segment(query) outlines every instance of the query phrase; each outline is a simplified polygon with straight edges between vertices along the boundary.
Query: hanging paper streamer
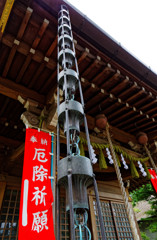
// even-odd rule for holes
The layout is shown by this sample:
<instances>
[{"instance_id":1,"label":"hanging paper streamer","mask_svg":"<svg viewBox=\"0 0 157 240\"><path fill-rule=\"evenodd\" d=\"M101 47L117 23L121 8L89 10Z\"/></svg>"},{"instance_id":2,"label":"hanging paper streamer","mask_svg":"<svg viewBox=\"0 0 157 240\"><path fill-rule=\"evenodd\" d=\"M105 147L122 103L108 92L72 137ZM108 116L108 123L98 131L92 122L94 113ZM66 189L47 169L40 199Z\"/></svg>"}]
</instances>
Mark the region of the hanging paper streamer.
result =
<instances>
[{"instance_id":1,"label":"hanging paper streamer","mask_svg":"<svg viewBox=\"0 0 157 240\"><path fill-rule=\"evenodd\" d=\"M144 177L148 176L147 175L147 174L142 165L140 161L138 161L138 164L141 172Z\"/></svg>"},{"instance_id":2,"label":"hanging paper streamer","mask_svg":"<svg viewBox=\"0 0 157 240\"><path fill-rule=\"evenodd\" d=\"M133 178L139 178L139 175L137 170L132 160L131 159L130 164L131 174Z\"/></svg>"},{"instance_id":3,"label":"hanging paper streamer","mask_svg":"<svg viewBox=\"0 0 157 240\"><path fill-rule=\"evenodd\" d=\"M100 169L107 169L108 167L103 153L102 149L100 149L99 158L99 165Z\"/></svg>"},{"instance_id":4,"label":"hanging paper streamer","mask_svg":"<svg viewBox=\"0 0 157 240\"><path fill-rule=\"evenodd\" d=\"M124 166L124 169L128 169L128 165L127 165L122 153L121 154L121 159Z\"/></svg>"},{"instance_id":5,"label":"hanging paper streamer","mask_svg":"<svg viewBox=\"0 0 157 240\"><path fill-rule=\"evenodd\" d=\"M106 150L109 161L110 164L113 164L113 161L109 148L106 148Z\"/></svg>"},{"instance_id":6,"label":"hanging paper streamer","mask_svg":"<svg viewBox=\"0 0 157 240\"><path fill-rule=\"evenodd\" d=\"M95 152L91 144L90 147L92 158L92 163L94 164L99 160L97 160Z\"/></svg>"},{"instance_id":7,"label":"hanging paper streamer","mask_svg":"<svg viewBox=\"0 0 157 240\"><path fill-rule=\"evenodd\" d=\"M144 169L147 174L147 178L150 180L151 179L151 175L145 163L143 163L143 165Z\"/></svg>"},{"instance_id":8,"label":"hanging paper streamer","mask_svg":"<svg viewBox=\"0 0 157 240\"><path fill-rule=\"evenodd\" d=\"M85 153L82 141L80 141L79 146L80 150L80 154L81 156L85 156Z\"/></svg>"}]
</instances>

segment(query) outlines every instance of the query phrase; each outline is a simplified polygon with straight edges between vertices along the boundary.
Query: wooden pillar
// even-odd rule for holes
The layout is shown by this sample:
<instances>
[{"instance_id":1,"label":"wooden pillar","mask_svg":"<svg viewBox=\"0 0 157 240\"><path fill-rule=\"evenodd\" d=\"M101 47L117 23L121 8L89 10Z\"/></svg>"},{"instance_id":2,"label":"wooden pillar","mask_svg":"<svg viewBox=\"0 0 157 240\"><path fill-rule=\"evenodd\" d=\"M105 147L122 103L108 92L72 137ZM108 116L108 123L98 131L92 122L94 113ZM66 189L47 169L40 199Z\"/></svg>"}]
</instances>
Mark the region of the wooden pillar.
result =
<instances>
[{"instance_id":1,"label":"wooden pillar","mask_svg":"<svg viewBox=\"0 0 157 240\"><path fill-rule=\"evenodd\" d=\"M2 206L5 190L6 186L6 182L0 182L0 211Z\"/></svg>"}]
</instances>

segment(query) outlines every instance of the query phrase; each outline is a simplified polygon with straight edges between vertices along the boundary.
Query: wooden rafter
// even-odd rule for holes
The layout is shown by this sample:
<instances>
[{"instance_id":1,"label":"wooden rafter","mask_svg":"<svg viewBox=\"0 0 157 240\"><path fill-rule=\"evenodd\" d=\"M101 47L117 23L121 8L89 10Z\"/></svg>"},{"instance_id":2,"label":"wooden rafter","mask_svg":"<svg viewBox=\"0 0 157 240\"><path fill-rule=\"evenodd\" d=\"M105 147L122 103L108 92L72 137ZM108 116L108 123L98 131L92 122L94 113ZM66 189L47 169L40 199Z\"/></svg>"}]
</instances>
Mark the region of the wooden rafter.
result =
<instances>
[{"instance_id":1,"label":"wooden rafter","mask_svg":"<svg viewBox=\"0 0 157 240\"><path fill-rule=\"evenodd\" d=\"M130 97L125 100L128 102L128 103L134 100L138 97L142 97L143 93L145 93L145 91L146 90L142 89L141 90L134 94Z\"/></svg>"},{"instance_id":2,"label":"wooden rafter","mask_svg":"<svg viewBox=\"0 0 157 240\"><path fill-rule=\"evenodd\" d=\"M28 23L30 18L33 11L32 9L28 7L27 9L24 17L18 32L17 35L16 39L14 41L13 47L11 49L8 59L4 68L4 70L2 76L5 77L6 77L13 60L16 53L17 48L20 42L19 42L22 38Z\"/></svg>"},{"instance_id":3,"label":"wooden rafter","mask_svg":"<svg viewBox=\"0 0 157 240\"><path fill-rule=\"evenodd\" d=\"M108 91L104 90L106 89L100 88L97 84L97 83L94 84L83 78L82 85L82 86L86 85L91 87L87 89L84 94L86 96L90 89L94 88L97 92L98 93L89 99L88 100L86 104L86 110L88 114L92 114L96 111L98 110L98 106L95 103L100 104L102 113L105 113L106 108L105 104L110 102L114 104L113 109L116 103L117 107L112 113L109 108L110 107L112 107L111 103L107 111L109 115L107 116L111 121L114 117L114 122L115 120L118 124L119 123L118 121L129 116L130 116L131 119L133 117L129 115L134 115L135 112L137 112L137 114L140 114L141 109L135 109L137 108L132 105L128 104L128 103L121 100L120 96L124 96L123 93L125 93L125 97L127 95L130 90L131 89L128 89L121 94L116 97ZM138 86L137 85L135 82L132 87L132 89L134 89ZM145 115L149 113L145 112ZM104 96L104 101L103 98L103 94ZM119 115L119 114L121 114L120 118ZM129 79L127 78L126 78L127 80ZM144 89L141 90L144 91ZM100 95L100 100L99 98ZM117 104L116 102L117 100ZM103 108L104 106L104 110ZM117 117L118 115L118 119Z\"/></svg>"},{"instance_id":4,"label":"wooden rafter","mask_svg":"<svg viewBox=\"0 0 157 240\"><path fill-rule=\"evenodd\" d=\"M34 86L35 83L37 79L40 75L44 69L46 65L46 61L42 62L44 63L41 63L40 67L39 67L34 76L29 84L29 88L32 88L30 87ZM46 53L45 58L47 61L48 63L49 59L49 58L53 52L57 45L57 36L50 46ZM46 85L47 87L48 83L50 83L49 79L48 79L45 85Z\"/></svg>"},{"instance_id":5,"label":"wooden rafter","mask_svg":"<svg viewBox=\"0 0 157 240\"><path fill-rule=\"evenodd\" d=\"M138 119L141 119L143 117L145 120L145 116L143 115L141 115L136 112L134 113L138 114L134 116L129 118L128 120L125 120L125 122L121 122L115 125L120 128L121 127L124 125L127 125L122 128L125 130L130 126L130 124L134 123L134 127L137 120L138 122Z\"/></svg>"},{"instance_id":6,"label":"wooden rafter","mask_svg":"<svg viewBox=\"0 0 157 240\"><path fill-rule=\"evenodd\" d=\"M123 78L123 77L118 69L113 75L113 76L106 80L106 81L100 86L105 89L106 87L107 89L112 86Z\"/></svg>"},{"instance_id":7,"label":"wooden rafter","mask_svg":"<svg viewBox=\"0 0 157 240\"><path fill-rule=\"evenodd\" d=\"M0 143L1 143L7 146L15 147L15 148L19 146L21 143L20 141L13 139L7 138L9 137L0 136Z\"/></svg>"},{"instance_id":8,"label":"wooden rafter","mask_svg":"<svg viewBox=\"0 0 157 240\"><path fill-rule=\"evenodd\" d=\"M86 68L82 74L80 74L84 77L85 77L90 73L91 69L98 65L101 60L101 59L98 55L95 60L94 60L92 64L90 64L90 66Z\"/></svg>"},{"instance_id":9,"label":"wooden rafter","mask_svg":"<svg viewBox=\"0 0 157 240\"><path fill-rule=\"evenodd\" d=\"M102 77L103 79L103 81L107 78L116 71L110 66L112 65L108 64L107 65L107 66L98 74L92 79L92 83L96 83L98 86L102 81Z\"/></svg>"},{"instance_id":10,"label":"wooden rafter","mask_svg":"<svg viewBox=\"0 0 157 240\"><path fill-rule=\"evenodd\" d=\"M117 94L117 92L121 92L127 85L129 82L129 78L127 77L125 78L118 83L115 87L111 88L111 90L110 90L112 94Z\"/></svg>"},{"instance_id":11,"label":"wooden rafter","mask_svg":"<svg viewBox=\"0 0 157 240\"><path fill-rule=\"evenodd\" d=\"M123 98L127 97L129 93L133 90L137 88L137 85L135 81L134 84L132 86L128 86L128 89L123 91L120 95L119 93L119 98Z\"/></svg>"},{"instance_id":12,"label":"wooden rafter","mask_svg":"<svg viewBox=\"0 0 157 240\"><path fill-rule=\"evenodd\" d=\"M138 130L141 130L142 129L143 131L147 131L148 128L149 130L153 128L154 129L155 128L156 130L157 126L157 123L155 123L151 121L152 122L148 122L144 124L140 124L142 125L138 126ZM138 131L137 130L133 128L134 129L129 130L130 133L134 132Z\"/></svg>"},{"instance_id":13,"label":"wooden rafter","mask_svg":"<svg viewBox=\"0 0 157 240\"><path fill-rule=\"evenodd\" d=\"M46 19L45 18L39 30L35 39L34 40L29 53L27 56L27 57L18 75L16 81L18 84L21 80L21 79L23 76L27 68L31 61L32 57L33 53L34 54L37 47L40 42L42 37L43 37L44 32L45 32L47 27L49 23L50 22Z\"/></svg>"},{"instance_id":14,"label":"wooden rafter","mask_svg":"<svg viewBox=\"0 0 157 240\"><path fill-rule=\"evenodd\" d=\"M89 49L87 48L85 48L85 50L82 54L78 59L77 61L78 65L84 60L89 53Z\"/></svg>"},{"instance_id":15,"label":"wooden rafter","mask_svg":"<svg viewBox=\"0 0 157 240\"><path fill-rule=\"evenodd\" d=\"M29 55L29 54L31 50L30 46L26 43L22 41L21 40L17 48L17 51L22 54L26 56ZM11 48L13 47L15 38L13 38L15 37L9 34L5 34L5 36L3 36L2 41L3 44ZM39 63L42 63L44 60L45 55L40 51L38 50L39 51L35 51L35 52L32 56L32 60L33 60ZM50 60L46 63L46 67L50 69L54 69L56 66L56 62L51 58L48 59Z\"/></svg>"},{"instance_id":16,"label":"wooden rafter","mask_svg":"<svg viewBox=\"0 0 157 240\"><path fill-rule=\"evenodd\" d=\"M20 96L26 99L29 98L34 100L38 102L43 105L45 102L45 97L42 95L34 91L23 86L13 82L14 81L8 80L10 79L0 77L0 93L13 99L17 100L18 98L18 96Z\"/></svg>"}]
</instances>

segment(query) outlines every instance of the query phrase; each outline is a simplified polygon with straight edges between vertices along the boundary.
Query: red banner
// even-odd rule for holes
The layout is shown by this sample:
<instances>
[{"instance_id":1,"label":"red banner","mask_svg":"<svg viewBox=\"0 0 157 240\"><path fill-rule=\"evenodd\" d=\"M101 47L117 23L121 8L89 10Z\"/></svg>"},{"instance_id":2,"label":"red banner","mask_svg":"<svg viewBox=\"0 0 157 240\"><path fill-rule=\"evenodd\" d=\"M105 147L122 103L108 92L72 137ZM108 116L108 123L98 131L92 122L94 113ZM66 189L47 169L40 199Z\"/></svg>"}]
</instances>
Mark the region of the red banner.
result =
<instances>
[{"instance_id":1,"label":"red banner","mask_svg":"<svg viewBox=\"0 0 157 240\"><path fill-rule=\"evenodd\" d=\"M51 136L47 133L33 129L28 128L26 131L25 149L24 158L23 173L22 182L21 197L20 206L19 229L19 233L18 240L38 240L42 239L51 240L55 239L53 225L52 205L53 201L53 197L51 187L51 182L49 178L50 174L50 164L51 142Z\"/></svg>"},{"instance_id":2,"label":"red banner","mask_svg":"<svg viewBox=\"0 0 157 240\"><path fill-rule=\"evenodd\" d=\"M151 181L154 188L157 193L157 176L155 172L155 170L149 169L149 171L151 175Z\"/></svg>"}]
</instances>

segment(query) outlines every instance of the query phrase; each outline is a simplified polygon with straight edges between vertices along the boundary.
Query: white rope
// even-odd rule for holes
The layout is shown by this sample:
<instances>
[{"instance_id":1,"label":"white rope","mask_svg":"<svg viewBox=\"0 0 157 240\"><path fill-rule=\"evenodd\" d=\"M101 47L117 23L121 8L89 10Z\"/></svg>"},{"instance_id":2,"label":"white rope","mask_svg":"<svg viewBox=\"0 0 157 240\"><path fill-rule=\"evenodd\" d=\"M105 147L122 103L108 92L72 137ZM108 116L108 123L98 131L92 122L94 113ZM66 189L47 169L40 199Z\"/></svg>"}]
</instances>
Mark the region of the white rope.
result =
<instances>
[{"instance_id":1,"label":"white rope","mask_svg":"<svg viewBox=\"0 0 157 240\"><path fill-rule=\"evenodd\" d=\"M106 130L107 136L111 152L113 157L113 161L115 169L119 183L121 190L125 206L127 213L129 219L130 225L134 239L135 240L140 240L139 233L138 235L137 228L135 222L134 215L132 209L129 204L128 197L126 193L125 189L121 175L120 170L118 164L116 160L116 157L114 149L110 135L109 130L109 126L107 123Z\"/></svg>"}]
</instances>

